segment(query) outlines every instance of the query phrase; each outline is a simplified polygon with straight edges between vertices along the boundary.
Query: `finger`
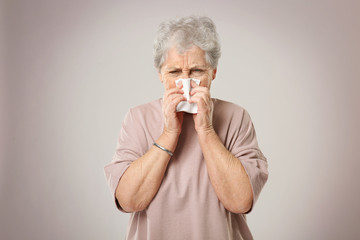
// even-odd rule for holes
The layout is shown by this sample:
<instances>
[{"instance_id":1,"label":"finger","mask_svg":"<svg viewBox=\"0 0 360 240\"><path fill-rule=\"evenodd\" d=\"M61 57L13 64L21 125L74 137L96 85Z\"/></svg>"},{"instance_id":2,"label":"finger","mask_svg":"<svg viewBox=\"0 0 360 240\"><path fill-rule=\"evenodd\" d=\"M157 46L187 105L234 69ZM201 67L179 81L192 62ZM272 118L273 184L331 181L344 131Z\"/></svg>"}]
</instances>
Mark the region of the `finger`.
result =
<instances>
[{"instance_id":1,"label":"finger","mask_svg":"<svg viewBox=\"0 0 360 240\"><path fill-rule=\"evenodd\" d=\"M180 97L173 99L175 100L171 103L173 103L175 107L176 108L179 103L183 101L187 101L186 96L185 98L182 94Z\"/></svg>"},{"instance_id":2,"label":"finger","mask_svg":"<svg viewBox=\"0 0 360 240\"><path fill-rule=\"evenodd\" d=\"M176 107L180 102L188 100L182 95L172 95L171 98L166 106L166 109L168 113L172 113L176 112Z\"/></svg>"},{"instance_id":3,"label":"finger","mask_svg":"<svg viewBox=\"0 0 360 240\"><path fill-rule=\"evenodd\" d=\"M211 113L213 108L212 102L209 102L201 98L196 98L194 102L195 103L198 105L198 113Z\"/></svg>"},{"instance_id":4,"label":"finger","mask_svg":"<svg viewBox=\"0 0 360 240\"><path fill-rule=\"evenodd\" d=\"M194 103L198 104L199 107L200 105L206 107L206 106L210 106L211 102L209 101L212 101L208 98L203 96L198 95L191 97L189 101L189 103Z\"/></svg>"},{"instance_id":5,"label":"finger","mask_svg":"<svg viewBox=\"0 0 360 240\"><path fill-rule=\"evenodd\" d=\"M172 101L168 101L171 103L179 101L179 102L188 100L185 98L187 97L185 97L181 94L174 94L170 96L171 100Z\"/></svg>"},{"instance_id":6,"label":"finger","mask_svg":"<svg viewBox=\"0 0 360 240\"><path fill-rule=\"evenodd\" d=\"M193 80L190 81L191 87L195 88L194 87L200 86Z\"/></svg>"},{"instance_id":7,"label":"finger","mask_svg":"<svg viewBox=\"0 0 360 240\"><path fill-rule=\"evenodd\" d=\"M181 80L177 85L176 87L180 89L184 88L183 87L183 84Z\"/></svg>"},{"instance_id":8,"label":"finger","mask_svg":"<svg viewBox=\"0 0 360 240\"><path fill-rule=\"evenodd\" d=\"M209 102L211 99L210 95L208 94L210 93L202 92L197 92L193 94L190 98L189 103L191 103L191 101L194 101L198 98L204 99L204 101Z\"/></svg>"},{"instance_id":9,"label":"finger","mask_svg":"<svg viewBox=\"0 0 360 240\"><path fill-rule=\"evenodd\" d=\"M184 94L184 91L183 90L176 87L177 88L172 88L166 91L165 90L164 97L164 98L168 98L170 95L177 94Z\"/></svg>"},{"instance_id":10,"label":"finger","mask_svg":"<svg viewBox=\"0 0 360 240\"><path fill-rule=\"evenodd\" d=\"M164 100L165 106L168 106L173 105L174 101L176 102L176 100L177 102L179 98L181 102L184 98L186 101L186 98L181 94L173 94L169 96L165 99L167 100Z\"/></svg>"},{"instance_id":11,"label":"finger","mask_svg":"<svg viewBox=\"0 0 360 240\"><path fill-rule=\"evenodd\" d=\"M193 96L187 101L190 103L197 103L198 105L199 101L201 101L202 97L200 96Z\"/></svg>"},{"instance_id":12,"label":"finger","mask_svg":"<svg viewBox=\"0 0 360 240\"><path fill-rule=\"evenodd\" d=\"M181 88L175 87L176 88L172 88L166 91L167 94L182 93L183 93L183 90Z\"/></svg>"},{"instance_id":13,"label":"finger","mask_svg":"<svg viewBox=\"0 0 360 240\"><path fill-rule=\"evenodd\" d=\"M208 94L209 94L209 89L206 87L204 87L196 85L196 87L192 88L191 92L190 90L190 95L192 96L196 94L197 93L202 92Z\"/></svg>"}]
</instances>

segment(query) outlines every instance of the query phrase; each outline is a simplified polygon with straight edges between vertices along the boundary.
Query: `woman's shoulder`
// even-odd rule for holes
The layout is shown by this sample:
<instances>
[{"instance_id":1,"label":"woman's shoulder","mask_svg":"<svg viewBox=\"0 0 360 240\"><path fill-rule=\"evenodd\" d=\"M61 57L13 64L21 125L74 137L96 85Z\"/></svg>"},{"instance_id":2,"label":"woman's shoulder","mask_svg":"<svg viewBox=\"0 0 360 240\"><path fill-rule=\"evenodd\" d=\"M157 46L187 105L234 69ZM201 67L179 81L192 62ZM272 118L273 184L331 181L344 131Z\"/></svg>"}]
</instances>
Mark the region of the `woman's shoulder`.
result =
<instances>
[{"instance_id":1,"label":"woman's shoulder","mask_svg":"<svg viewBox=\"0 0 360 240\"><path fill-rule=\"evenodd\" d=\"M129 112L133 115L136 116L149 116L153 115L155 116L161 113L162 105L162 99L157 99L147 103L141 104L130 108Z\"/></svg>"},{"instance_id":2,"label":"woman's shoulder","mask_svg":"<svg viewBox=\"0 0 360 240\"><path fill-rule=\"evenodd\" d=\"M251 118L249 114L245 108L235 103L228 101L227 101L220 99L213 99L214 103L214 118L217 119L227 119L230 121L238 121L242 122L243 120L247 121L251 120Z\"/></svg>"},{"instance_id":3,"label":"woman's shoulder","mask_svg":"<svg viewBox=\"0 0 360 240\"><path fill-rule=\"evenodd\" d=\"M241 112L246 111L243 107L235 103L228 101L220 99L214 98L213 99L214 105L214 109L217 111L230 111Z\"/></svg>"},{"instance_id":4,"label":"woman's shoulder","mask_svg":"<svg viewBox=\"0 0 360 240\"><path fill-rule=\"evenodd\" d=\"M146 110L150 108L158 108L160 107L161 109L161 105L162 99L160 98L149 102L137 105L130 108L131 110L138 111L142 111Z\"/></svg>"}]
</instances>

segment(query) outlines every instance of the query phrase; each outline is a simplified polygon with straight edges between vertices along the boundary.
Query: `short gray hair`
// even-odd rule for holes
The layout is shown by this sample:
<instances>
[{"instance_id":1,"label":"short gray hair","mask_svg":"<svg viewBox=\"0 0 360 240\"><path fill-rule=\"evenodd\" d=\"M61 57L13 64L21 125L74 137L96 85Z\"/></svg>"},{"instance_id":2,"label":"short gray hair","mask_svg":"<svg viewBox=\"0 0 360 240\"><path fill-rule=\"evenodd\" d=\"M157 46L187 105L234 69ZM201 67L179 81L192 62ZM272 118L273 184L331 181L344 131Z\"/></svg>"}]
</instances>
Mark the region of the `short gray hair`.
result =
<instances>
[{"instance_id":1,"label":"short gray hair","mask_svg":"<svg viewBox=\"0 0 360 240\"><path fill-rule=\"evenodd\" d=\"M220 44L215 25L211 19L207 17L188 16L177 19L166 21L160 24L154 43L154 65L160 73L161 68L166 59L168 51L171 47L175 46L180 53L183 53L194 45L197 46L205 52L207 62L212 68L216 68L221 54Z\"/></svg>"}]
</instances>

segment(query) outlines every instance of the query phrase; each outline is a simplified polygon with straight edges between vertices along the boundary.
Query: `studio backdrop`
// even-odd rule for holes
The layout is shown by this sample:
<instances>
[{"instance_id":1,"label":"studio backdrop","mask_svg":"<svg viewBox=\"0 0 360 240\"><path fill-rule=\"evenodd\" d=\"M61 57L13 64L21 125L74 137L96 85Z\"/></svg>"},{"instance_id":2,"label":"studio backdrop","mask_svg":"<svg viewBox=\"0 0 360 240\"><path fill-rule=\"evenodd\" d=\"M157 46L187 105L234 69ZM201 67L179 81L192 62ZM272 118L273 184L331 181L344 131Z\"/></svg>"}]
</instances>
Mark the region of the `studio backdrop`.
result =
<instances>
[{"instance_id":1,"label":"studio backdrop","mask_svg":"<svg viewBox=\"0 0 360 240\"><path fill-rule=\"evenodd\" d=\"M215 23L221 40L222 50L217 76L212 85L211 93L213 97L233 102L243 107L249 112L255 127L259 144L269 163L269 179L247 220L255 239L360 239L359 180L360 156L359 152L360 92L360 1L288 1L284 0L262 1L183 1L17 0L6 0L1 3L0 37L1 66L0 70L1 142L0 183L0 239L8 240L23 239L124 239L129 215L119 212L115 206L104 176L103 167L111 161L123 118L129 108L163 97L163 87L153 66L152 45L159 23L170 18L193 14L209 16Z\"/></svg>"}]
</instances>

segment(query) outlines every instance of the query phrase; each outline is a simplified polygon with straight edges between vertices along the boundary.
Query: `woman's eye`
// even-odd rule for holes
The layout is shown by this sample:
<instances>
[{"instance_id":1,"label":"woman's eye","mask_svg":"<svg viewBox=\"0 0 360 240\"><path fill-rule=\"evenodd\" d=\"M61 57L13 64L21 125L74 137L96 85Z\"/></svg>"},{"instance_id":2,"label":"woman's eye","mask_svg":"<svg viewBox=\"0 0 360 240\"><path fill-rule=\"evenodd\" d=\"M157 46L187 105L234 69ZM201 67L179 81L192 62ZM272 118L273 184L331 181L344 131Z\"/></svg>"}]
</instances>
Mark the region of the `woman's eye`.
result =
<instances>
[{"instance_id":1,"label":"woman's eye","mask_svg":"<svg viewBox=\"0 0 360 240\"><path fill-rule=\"evenodd\" d=\"M193 70L192 71L192 72L197 73L202 73L204 71L201 69L195 69Z\"/></svg>"}]
</instances>

